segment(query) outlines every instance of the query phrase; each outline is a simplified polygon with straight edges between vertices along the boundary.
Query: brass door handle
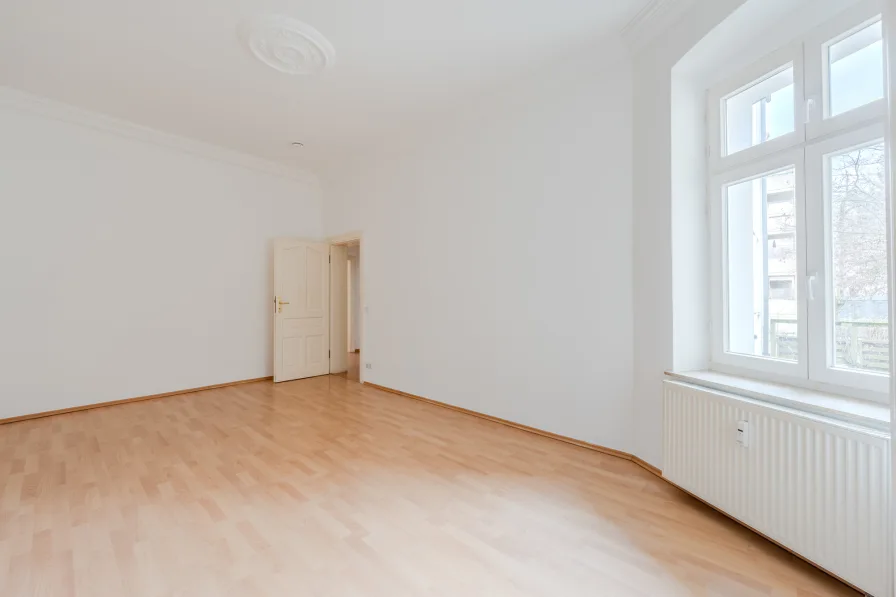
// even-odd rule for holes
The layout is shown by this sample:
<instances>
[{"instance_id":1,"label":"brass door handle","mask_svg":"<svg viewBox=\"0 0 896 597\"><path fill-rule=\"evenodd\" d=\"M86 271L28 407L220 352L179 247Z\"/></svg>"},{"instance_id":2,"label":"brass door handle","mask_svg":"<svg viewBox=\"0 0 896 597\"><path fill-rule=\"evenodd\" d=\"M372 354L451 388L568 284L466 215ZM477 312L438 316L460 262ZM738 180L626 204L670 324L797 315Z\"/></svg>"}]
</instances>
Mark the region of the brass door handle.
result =
<instances>
[{"instance_id":1,"label":"brass door handle","mask_svg":"<svg viewBox=\"0 0 896 597\"><path fill-rule=\"evenodd\" d=\"M278 301L278 304L282 305L287 304L291 304L287 301Z\"/></svg>"},{"instance_id":2,"label":"brass door handle","mask_svg":"<svg viewBox=\"0 0 896 597\"><path fill-rule=\"evenodd\" d=\"M281 301L279 297L275 296L275 301L277 304L277 312L280 313L282 312L282 305L286 305L291 304L287 301Z\"/></svg>"}]
</instances>

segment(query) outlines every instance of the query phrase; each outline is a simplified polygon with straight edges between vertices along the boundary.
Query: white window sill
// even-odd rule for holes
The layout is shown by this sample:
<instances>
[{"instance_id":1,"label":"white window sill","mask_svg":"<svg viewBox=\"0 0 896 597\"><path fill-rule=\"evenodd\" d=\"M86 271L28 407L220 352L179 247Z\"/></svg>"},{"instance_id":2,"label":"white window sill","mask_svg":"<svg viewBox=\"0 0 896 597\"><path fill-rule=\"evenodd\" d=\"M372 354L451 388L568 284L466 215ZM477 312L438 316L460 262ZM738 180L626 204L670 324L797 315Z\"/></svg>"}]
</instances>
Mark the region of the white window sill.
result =
<instances>
[{"instance_id":1,"label":"white window sill","mask_svg":"<svg viewBox=\"0 0 896 597\"><path fill-rule=\"evenodd\" d=\"M666 372L667 377L695 385L726 392L810 413L885 432L890 434L890 410L887 405L775 383L762 381L713 371L690 371L677 373Z\"/></svg>"}]
</instances>

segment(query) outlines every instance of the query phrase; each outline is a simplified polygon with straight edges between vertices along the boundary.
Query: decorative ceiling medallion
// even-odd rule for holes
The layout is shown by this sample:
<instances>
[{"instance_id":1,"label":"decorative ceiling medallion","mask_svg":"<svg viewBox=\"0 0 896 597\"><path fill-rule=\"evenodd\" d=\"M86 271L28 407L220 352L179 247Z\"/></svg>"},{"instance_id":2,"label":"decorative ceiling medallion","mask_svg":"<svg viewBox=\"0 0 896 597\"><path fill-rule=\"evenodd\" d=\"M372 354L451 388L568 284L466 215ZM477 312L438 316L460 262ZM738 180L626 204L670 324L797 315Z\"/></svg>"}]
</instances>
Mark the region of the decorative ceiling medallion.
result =
<instances>
[{"instance_id":1,"label":"decorative ceiling medallion","mask_svg":"<svg viewBox=\"0 0 896 597\"><path fill-rule=\"evenodd\" d=\"M248 22L247 40L249 48L258 59L269 66L284 73L296 75L317 74L331 66L335 60L335 50L328 40L316 29L296 19L278 15L265 15Z\"/></svg>"}]
</instances>

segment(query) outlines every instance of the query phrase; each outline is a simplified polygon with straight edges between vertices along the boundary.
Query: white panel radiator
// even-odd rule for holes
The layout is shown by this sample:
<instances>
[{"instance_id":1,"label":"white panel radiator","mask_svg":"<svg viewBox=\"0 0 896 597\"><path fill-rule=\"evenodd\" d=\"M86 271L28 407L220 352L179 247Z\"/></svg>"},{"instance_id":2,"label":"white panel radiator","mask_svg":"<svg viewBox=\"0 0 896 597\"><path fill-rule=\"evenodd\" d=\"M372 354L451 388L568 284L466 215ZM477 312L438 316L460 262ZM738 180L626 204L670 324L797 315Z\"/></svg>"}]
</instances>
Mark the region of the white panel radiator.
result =
<instances>
[{"instance_id":1,"label":"white panel radiator","mask_svg":"<svg viewBox=\"0 0 896 597\"><path fill-rule=\"evenodd\" d=\"M893 561L889 543L890 457L889 438L887 434L676 381L664 381L665 418L664 474L665 478L875 597L889 597ZM747 423L742 445L739 441L738 426Z\"/></svg>"}]
</instances>

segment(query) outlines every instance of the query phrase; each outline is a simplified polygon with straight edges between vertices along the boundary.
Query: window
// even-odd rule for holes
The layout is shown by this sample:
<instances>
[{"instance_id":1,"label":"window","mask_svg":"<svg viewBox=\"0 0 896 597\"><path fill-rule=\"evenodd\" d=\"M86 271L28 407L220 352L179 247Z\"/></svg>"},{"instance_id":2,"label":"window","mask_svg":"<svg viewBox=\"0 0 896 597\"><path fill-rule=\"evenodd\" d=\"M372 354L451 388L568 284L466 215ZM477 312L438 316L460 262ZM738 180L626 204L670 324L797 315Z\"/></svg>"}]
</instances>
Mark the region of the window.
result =
<instances>
[{"instance_id":1,"label":"window","mask_svg":"<svg viewBox=\"0 0 896 597\"><path fill-rule=\"evenodd\" d=\"M836 116L884 98L884 78L882 24L881 19L838 41L833 41L825 45L828 66L827 111L826 116Z\"/></svg>"},{"instance_id":2,"label":"window","mask_svg":"<svg viewBox=\"0 0 896 597\"><path fill-rule=\"evenodd\" d=\"M810 301L810 335L817 336L822 345L810 360L810 372L816 380L837 385L862 388L872 391L885 391L889 372L889 334L887 214L887 170L883 124L876 124L842 134L809 146L806 150L808 195L818 199L813 203L811 218L819 223L809 248L814 300Z\"/></svg>"},{"instance_id":3,"label":"window","mask_svg":"<svg viewBox=\"0 0 896 597\"><path fill-rule=\"evenodd\" d=\"M833 336L834 343L835 367L871 371L888 372L888 296L886 204L885 186L886 182L884 143L878 142L827 157L828 186L827 201L830 234L831 270L832 324L836 332Z\"/></svg>"},{"instance_id":4,"label":"window","mask_svg":"<svg viewBox=\"0 0 896 597\"><path fill-rule=\"evenodd\" d=\"M794 131L794 67L790 64L774 72L769 73L767 78L753 84L748 88L725 100L726 125L725 130L727 156L751 147L764 143Z\"/></svg>"},{"instance_id":5,"label":"window","mask_svg":"<svg viewBox=\"0 0 896 597\"><path fill-rule=\"evenodd\" d=\"M728 324L728 350L733 353L796 361L798 356L796 316L796 300L773 298L771 291L773 284L783 276L794 276L796 272L795 187L795 169L790 168L727 186L727 231L726 264L728 292L727 318Z\"/></svg>"},{"instance_id":6,"label":"window","mask_svg":"<svg viewBox=\"0 0 896 597\"><path fill-rule=\"evenodd\" d=\"M713 255L713 367L767 377L785 377L794 383L885 399L889 381L887 166L882 105L885 92L881 19L877 2L866 2L860 12L850 11L795 45L776 52L740 76L709 92L712 129L710 140ZM823 110L812 110L812 96L823 97Z\"/></svg>"},{"instance_id":7,"label":"window","mask_svg":"<svg viewBox=\"0 0 896 597\"><path fill-rule=\"evenodd\" d=\"M709 143L713 170L728 169L770 153L791 147L805 140L804 74L802 45L791 45L778 50L736 77L709 91L710 119L719 124Z\"/></svg>"},{"instance_id":8,"label":"window","mask_svg":"<svg viewBox=\"0 0 896 597\"><path fill-rule=\"evenodd\" d=\"M804 41L806 121L806 138L814 139L886 118L884 44L880 2L876 0L865 0L836 19L820 27Z\"/></svg>"}]
</instances>

